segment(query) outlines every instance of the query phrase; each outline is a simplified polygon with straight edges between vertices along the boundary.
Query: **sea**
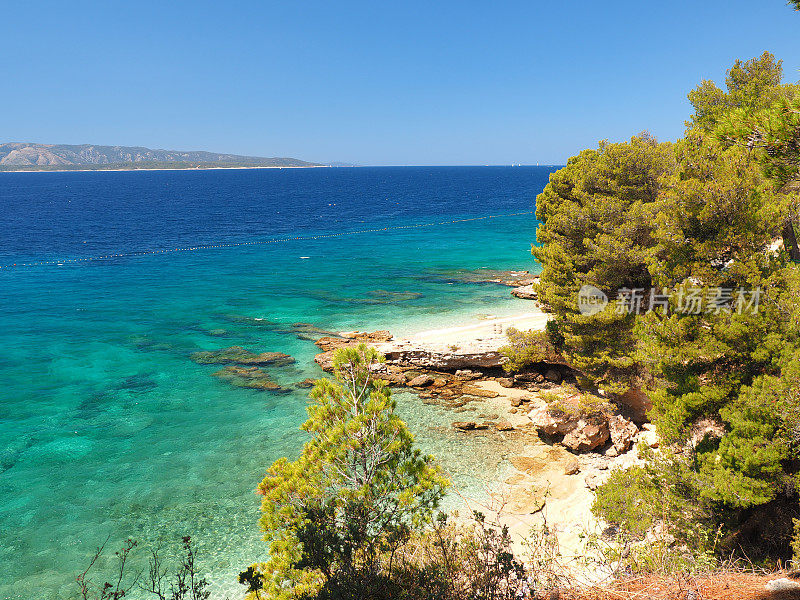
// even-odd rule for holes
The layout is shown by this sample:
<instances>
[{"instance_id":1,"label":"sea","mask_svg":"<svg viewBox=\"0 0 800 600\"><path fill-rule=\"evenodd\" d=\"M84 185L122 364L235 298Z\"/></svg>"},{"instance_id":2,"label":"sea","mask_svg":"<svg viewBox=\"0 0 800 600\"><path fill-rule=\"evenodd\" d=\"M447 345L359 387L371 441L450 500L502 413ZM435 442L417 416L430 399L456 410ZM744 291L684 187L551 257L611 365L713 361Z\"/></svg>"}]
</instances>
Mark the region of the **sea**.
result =
<instances>
[{"instance_id":1,"label":"sea","mask_svg":"<svg viewBox=\"0 0 800 600\"><path fill-rule=\"evenodd\" d=\"M106 549L88 576L99 583L115 570L115 552L130 538L138 541L129 572L144 568L150 547L173 553L184 536L191 536L214 598L242 598L236 574L268 554L258 526L259 496L253 492L273 460L297 456L306 438L298 428L306 418L307 392L295 383L322 375L312 358L318 351L312 340L323 332L389 330L397 336L487 316L526 312L525 302L511 297L506 286L476 282L489 270L538 270L530 252L536 231L535 202L554 167L362 167L346 168L0 173L0 599L77 599L77 578L103 543ZM454 415L407 392L397 391L398 409L421 447L441 459L459 493L480 494L503 467L503 460L482 444L480 436L455 438L449 425ZM192 352L232 347L289 353L297 362L267 370L281 391L243 389L212 375L221 367L192 362Z\"/></svg>"}]
</instances>

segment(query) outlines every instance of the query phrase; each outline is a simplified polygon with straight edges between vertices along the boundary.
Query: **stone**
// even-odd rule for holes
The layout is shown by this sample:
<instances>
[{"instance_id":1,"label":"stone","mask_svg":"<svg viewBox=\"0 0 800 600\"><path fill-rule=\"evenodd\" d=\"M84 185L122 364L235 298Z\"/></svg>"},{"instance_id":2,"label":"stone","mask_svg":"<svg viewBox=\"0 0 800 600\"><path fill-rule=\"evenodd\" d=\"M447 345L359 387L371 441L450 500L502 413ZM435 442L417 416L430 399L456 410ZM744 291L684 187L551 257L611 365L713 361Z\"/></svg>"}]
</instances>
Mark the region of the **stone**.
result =
<instances>
[{"instance_id":1,"label":"stone","mask_svg":"<svg viewBox=\"0 0 800 600\"><path fill-rule=\"evenodd\" d=\"M638 437L640 441L642 441L647 444L651 448L659 448L660 442L656 430L655 426L651 424L645 424L642 429Z\"/></svg>"},{"instance_id":2,"label":"stone","mask_svg":"<svg viewBox=\"0 0 800 600\"><path fill-rule=\"evenodd\" d=\"M598 473L591 473L586 475L585 479L585 483L587 488L593 491L597 489L602 483L602 479Z\"/></svg>"},{"instance_id":3,"label":"stone","mask_svg":"<svg viewBox=\"0 0 800 600\"><path fill-rule=\"evenodd\" d=\"M634 440L639 430L633 422L620 415L616 415L608 419L608 427L610 436L612 443L618 454L626 452L632 445Z\"/></svg>"},{"instance_id":4,"label":"stone","mask_svg":"<svg viewBox=\"0 0 800 600\"><path fill-rule=\"evenodd\" d=\"M578 415L573 415L559 411L550 410L547 406L531 410L528 415L536 429L547 435L565 435L572 431L578 425L579 419Z\"/></svg>"},{"instance_id":5,"label":"stone","mask_svg":"<svg viewBox=\"0 0 800 600\"><path fill-rule=\"evenodd\" d=\"M474 429L477 430L484 430L488 429L495 424L489 421L486 421L481 423L476 423Z\"/></svg>"},{"instance_id":6,"label":"stone","mask_svg":"<svg viewBox=\"0 0 800 600\"><path fill-rule=\"evenodd\" d=\"M652 403L648 395L640 389L635 388L631 388L619 397L618 401L621 406L623 415L630 419L635 423L640 426L648 422L648 413L652 408Z\"/></svg>"},{"instance_id":7,"label":"stone","mask_svg":"<svg viewBox=\"0 0 800 600\"><path fill-rule=\"evenodd\" d=\"M523 400L519 397L512 397L510 401L511 406L513 407L517 407L521 406Z\"/></svg>"},{"instance_id":8,"label":"stone","mask_svg":"<svg viewBox=\"0 0 800 600\"><path fill-rule=\"evenodd\" d=\"M509 422L505 420L501 420L497 422L495 426L498 431L510 431L514 430L514 426Z\"/></svg>"},{"instance_id":9,"label":"stone","mask_svg":"<svg viewBox=\"0 0 800 600\"><path fill-rule=\"evenodd\" d=\"M227 335L227 330L219 328L215 328L217 329L212 329L207 332L209 336L218 337Z\"/></svg>"},{"instance_id":10,"label":"stone","mask_svg":"<svg viewBox=\"0 0 800 600\"><path fill-rule=\"evenodd\" d=\"M562 373L558 370L553 368L548 368L544 375L544 379L551 382L559 384L563 379Z\"/></svg>"},{"instance_id":11,"label":"stone","mask_svg":"<svg viewBox=\"0 0 800 600\"><path fill-rule=\"evenodd\" d=\"M785 577L766 582L765 589L771 592L800 591L800 582L794 581Z\"/></svg>"},{"instance_id":12,"label":"stone","mask_svg":"<svg viewBox=\"0 0 800 600\"><path fill-rule=\"evenodd\" d=\"M307 378L294 384L294 387L302 389L306 389L311 388L316 384L316 380L312 378Z\"/></svg>"},{"instance_id":13,"label":"stone","mask_svg":"<svg viewBox=\"0 0 800 600\"><path fill-rule=\"evenodd\" d=\"M434 381L433 377L423 374L415 377L408 381L408 385L412 387L425 387L431 385Z\"/></svg>"},{"instance_id":14,"label":"stone","mask_svg":"<svg viewBox=\"0 0 800 600\"><path fill-rule=\"evenodd\" d=\"M471 380L479 378L481 374L477 372L467 369L462 370L457 370L455 373L455 378L465 381Z\"/></svg>"},{"instance_id":15,"label":"stone","mask_svg":"<svg viewBox=\"0 0 800 600\"><path fill-rule=\"evenodd\" d=\"M433 382L433 386L436 387L445 387L448 383L446 379L442 378L435 378Z\"/></svg>"},{"instance_id":16,"label":"stone","mask_svg":"<svg viewBox=\"0 0 800 600\"><path fill-rule=\"evenodd\" d=\"M261 366L269 365L276 366L284 366L295 362L294 358L286 354L279 352L271 352L255 353L245 349L240 346L231 346L231 347L219 350L194 352L190 357L193 361L199 364L231 364Z\"/></svg>"},{"instance_id":17,"label":"stone","mask_svg":"<svg viewBox=\"0 0 800 600\"><path fill-rule=\"evenodd\" d=\"M574 428L564 436L561 443L571 450L578 452L584 452L592 450L601 446L607 442L610 436L607 421L601 418L594 418L579 419L579 420Z\"/></svg>"},{"instance_id":18,"label":"stone","mask_svg":"<svg viewBox=\"0 0 800 600\"><path fill-rule=\"evenodd\" d=\"M513 378L504 377L502 378L497 378L496 380L502 387L506 388L510 388L514 387L514 382Z\"/></svg>"},{"instance_id":19,"label":"stone","mask_svg":"<svg viewBox=\"0 0 800 600\"><path fill-rule=\"evenodd\" d=\"M468 395L486 398L494 398L499 396L499 393L489 390L484 389L476 386L471 386L467 385L462 388L462 394Z\"/></svg>"},{"instance_id":20,"label":"stone","mask_svg":"<svg viewBox=\"0 0 800 600\"><path fill-rule=\"evenodd\" d=\"M565 464L564 471L564 475L572 475L576 474L580 472L580 465L578 459L575 457L571 457L572 459Z\"/></svg>"},{"instance_id":21,"label":"stone","mask_svg":"<svg viewBox=\"0 0 800 600\"><path fill-rule=\"evenodd\" d=\"M245 367L233 365L229 365L223 369L212 374L215 377L227 382L236 387L251 389L271 391L284 391L281 386L271 380L268 374L257 367Z\"/></svg>"},{"instance_id":22,"label":"stone","mask_svg":"<svg viewBox=\"0 0 800 600\"><path fill-rule=\"evenodd\" d=\"M453 428L463 431L467 431L476 429L476 423L473 421L460 421L458 422L453 422L452 424Z\"/></svg>"},{"instance_id":23,"label":"stone","mask_svg":"<svg viewBox=\"0 0 800 600\"><path fill-rule=\"evenodd\" d=\"M513 288L511 292L512 296L522 299L531 300L536 300L538 297L537 293L534 289L533 284Z\"/></svg>"}]
</instances>

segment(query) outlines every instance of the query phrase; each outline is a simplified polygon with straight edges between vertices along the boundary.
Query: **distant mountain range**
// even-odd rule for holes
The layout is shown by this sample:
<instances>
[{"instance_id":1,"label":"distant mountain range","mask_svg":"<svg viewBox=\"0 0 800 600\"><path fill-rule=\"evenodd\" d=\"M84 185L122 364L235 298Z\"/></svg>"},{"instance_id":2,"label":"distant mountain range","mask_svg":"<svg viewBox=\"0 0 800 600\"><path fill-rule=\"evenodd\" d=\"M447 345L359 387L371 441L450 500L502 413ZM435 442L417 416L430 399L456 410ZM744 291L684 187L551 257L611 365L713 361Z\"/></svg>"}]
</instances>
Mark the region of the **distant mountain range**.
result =
<instances>
[{"instance_id":1,"label":"distant mountain range","mask_svg":"<svg viewBox=\"0 0 800 600\"><path fill-rule=\"evenodd\" d=\"M292 158L275 157L269 158L216 153L200 151L155 150L143 147L84 145L62 145L23 143L2 143L0 147L0 170L6 171L25 170L74 170L188 168L233 167L297 167L332 166L308 162Z\"/></svg>"}]
</instances>

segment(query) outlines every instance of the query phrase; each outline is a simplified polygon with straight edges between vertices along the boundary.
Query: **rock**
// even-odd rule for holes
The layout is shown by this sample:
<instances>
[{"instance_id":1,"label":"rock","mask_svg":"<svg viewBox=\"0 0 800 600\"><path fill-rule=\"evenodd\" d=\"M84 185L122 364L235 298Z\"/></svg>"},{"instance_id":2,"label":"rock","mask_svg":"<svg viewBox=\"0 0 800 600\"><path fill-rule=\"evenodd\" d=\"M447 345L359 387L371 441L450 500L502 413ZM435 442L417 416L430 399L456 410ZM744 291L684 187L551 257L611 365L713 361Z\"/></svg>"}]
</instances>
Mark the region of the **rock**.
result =
<instances>
[{"instance_id":1,"label":"rock","mask_svg":"<svg viewBox=\"0 0 800 600\"><path fill-rule=\"evenodd\" d=\"M496 380L502 387L506 388L510 388L514 387L514 382L513 378L505 377L501 378L496 378Z\"/></svg>"},{"instance_id":2,"label":"rock","mask_svg":"<svg viewBox=\"0 0 800 600\"><path fill-rule=\"evenodd\" d=\"M652 403L646 393L639 389L633 388L627 391L618 398L618 401L621 406L623 414L635 423L640 426L648 422L648 413L652 408Z\"/></svg>"},{"instance_id":3,"label":"rock","mask_svg":"<svg viewBox=\"0 0 800 600\"><path fill-rule=\"evenodd\" d=\"M660 442L654 425L650 424L645 424L642 429L638 437L639 440L647 444L651 448L659 448Z\"/></svg>"},{"instance_id":4,"label":"rock","mask_svg":"<svg viewBox=\"0 0 800 600\"><path fill-rule=\"evenodd\" d=\"M476 423L474 429L477 430L485 430L494 425L492 422L488 421L481 423Z\"/></svg>"},{"instance_id":5,"label":"rock","mask_svg":"<svg viewBox=\"0 0 800 600\"><path fill-rule=\"evenodd\" d=\"M473 421L460 421L458 422L453 422L452 424L453 428L463 431L467 431L476 429L476 423Z\"/></svg>"},{"instance_id":6,"label":"rock","mask_svg":"<svg viewBox=\"0 0 800 600\"><path fill-rule=\"evenodd\" d=\"M207 332L209 336L218 337L227 335L227 330L219 328L215 329L212 329Z\"/></svg>"},{"instance_id":7,"label":"rock","mask_svg":"<svg viewBox=\"0 0 800 600\"><path fill-rule=\"evenodd\" d=\"M580 465L578 459L574 457L572 457L573 460L567 462L564 469L564 475L572 475L576 474L580 472Z\"/></svg>"},{"instance_id":8,"label":"rock","mask_svg":"<svg viewBox=\"0 0 800 600\"><path fill-rule=\"evenodd\" d=\"M553 368L548 368L544 375L544 379L551 382L559 384L563 379L562 373L558 370Z\"/></svg>"},{"instance_id":9,"label":"rock","mask_svg":"<svg viewBox=\"0 0 800 600\"><path fill-rule=\"evenodd\" d=\"M597 489L602 483L602 479L598 473L591 473L586 475L585 480L586 487L593 491Z\"/></svg>"},{"instance_id":10,"label":"rock","mask_svg":"<svg viewBox=\"0 0 800 600\"><path fill-rule=\"evenodd\" d=\"M446 379L442 378L435 378L433 382L433 386L436 387L445 387L448 383Z\"/></svg>"},{"instance_id":11,"label":"rock","mask_svg":"<svg viewBox=\"0 0 800 600\"><path fill-rule=\"evenodd\" d=\"M530 411L528 415L536 429L547 435L565 435L573 430L577 425L580 417L559 411L552 410L547 407L542 407Z\"/></svg>"},{"instance_id":12,"label":"rock","mask_svg":"<svg viewBox=\"0 0 800 600\"><path fill-rule=\"evenodd\" d=\"M192 353L190 357L194 362L201 364L230 364L263 366L267 365L278 366L284 366L295 362L294 358L286 354L279 352L266 352L258 354L245 349L239 346L233 346L225 349L213 351L203 351Z\"/></svg>"},{"instance_id":13,"label":"rock","mask_svg":"<svg viewBox=\"0 0 800 600\"><path fill-rule=\"evenodd\" d=\"M541 374L537 372L522 372L514 375L514 381L517 383L528 383L538 381L539 379L544 380Z\"/></svg>"},{"instance_id":14,"label":"rock","mask_svg":"<svg viewBox=\"0 0 800 600\"><path fill-rule=\"evenodd\" d=\"M479 378L482 374L468 369L464 369L462 370L458 370L454 373L456 378L464 381L473 380Z\"/></svg>"},{"instance_id":15,"label":"rock","mask_svg":"<svg viewBox=\"0 0 800 600\"><path fill-rule=\"evenodd\" d=\"M512 397L510 401L512 407L517 407L521 406L523 400L519 397Z\"/></svg>"},{"instance_id":16,"label":"rock","mask_svg":"<svg viewBox=\"0 0 800 600\"><path fill-rule=\"evenodd\" d=\"M784 577L767 582L765 589L770 592L799 591L800 589L800 583Z\"/></svg>"},{"instance_id":17,"label":"rock","mask_svg":"<svg viewBox=\"0 0 800 600\"><path fill-rule=\"evenodd\" d=\"M536 291L534 290L534 286L531 284L514 288L511 292L512 295L516 297L521 299L536 300L538 296Z\"/></svg>"},{"instance_id":18,"label":"rock","mask_svg":"<svg viewBox=\"0 0 800 600\"><path fill-rule=\"evenodd\" d=\"M499 396L499 393L489 390L484 389L476 386L471 386L467 385L462 388L462 394L468 395L486 398L494 398Z\"/></svg>"},{"instance_id":19,"label":"rock","mask_svg":"<svg viewBox=\"0 0 800 600\"><path fill-rule=\"evenodd\" d=\"M415 367L436 370L464 370L476 368L498 368L507 362L507 357L499 351L499 343L493 346L476 344L463 349L456 345L446 347L434 344L414 343L407 341L401 341L382 344L376 347L386 358L388 362L411 368Z\"/></svg>"},{"instance_id":20,"label":"rock","mask_svg":"<svg viewBox=\"0 0 800 600\"><path fill-rule=\"evenodd\" d=\"M613 445L606 449L607 450L603 453L606 457L613 458L619 456L619 452Z\"/></svg>"},{"instance_id":21,"label":"rock","mask_svg":"<svg viewBox=\"0 0 800 600\"><path fill-rule=\"evenodd\" d=\"M515 429L513 425L509 422L505 420L501 420L497 422L495 427L499 431L511 431Z\"/></svg>"},{"instance_id":22,"label":"rock","mask_svg":"<svg viewBox=\"0 0 800 600\"><path fill-rule=\"evenodd\" d=\"M434 383L434 379L431 376L424 374L415 377L408 381L408 385L412 387L425 387L430 385Z\"/></svg>"},{"instance_id":23,"label":"rock","mask_svg":"<svg viewBox=\"0 0 800 600\"><path fill-rule=\"evenodd\" d=\"M608 427L613 446L618 454L626 452L632 445L634 439L639 430L633 422L620 415L616 415L608 419Z\"/></svg>"},{"instance_id":24,"label":"rock","mask_svg":"<svg viewBox=\"0 0 800 600\"><path fill-rule=\"evenodd\" d=\"M301 381L294 383L294 387L302 389L306 389L311 388L316 384L316 380L312 378L308 378Z\"/></svg>"},{"instance_id":25,"label":"rock","mask_svg":"<svg viewBox=\"0 0 800 600\"><path fill-rule=\"evenodd\" d=\"M352 332L341 332L339 335L343 338L360 342L387 342L393 339L393 335L389 331L383 330L372 332L360 332L356 331Z\"/></svg>"},{"instance_id":26,"label":"rock","mask_svg":"<svg viewBox=\"0 0 800 600\"><path fill-rule=\"evenodd\" d=\"M212 375L233 385L240 388L274 391L282 391L281 386L271 380L268 374L257 367L244 367L232 365L223 369L212 374Z\"/></svg>"},{"instance_id":27,"label":"rock","mask_svg":"<svg viewBox=\"0 0 800 600\"><path fill-rule=\"evenodd\" d=\"M590 417L585 419L581 418L573 429L565 435L561 443L571 450L578 452L584 452L592 450L601 446L608 440L610 435L608 425L606 419Z\"/></svg>"},{"instance_id":28,"label":"rock","mask_svg":"<svg viewBox=\"0 0 800 600\"><path fill-rule=\"evenodd\" d=\"M718 439L723 437L725 433L725 428L723 424L708 418L702 418L694 423L691 428L689 436L689 443L690 447L694 448L707 438Z\"/></svg>"}]
</instances>

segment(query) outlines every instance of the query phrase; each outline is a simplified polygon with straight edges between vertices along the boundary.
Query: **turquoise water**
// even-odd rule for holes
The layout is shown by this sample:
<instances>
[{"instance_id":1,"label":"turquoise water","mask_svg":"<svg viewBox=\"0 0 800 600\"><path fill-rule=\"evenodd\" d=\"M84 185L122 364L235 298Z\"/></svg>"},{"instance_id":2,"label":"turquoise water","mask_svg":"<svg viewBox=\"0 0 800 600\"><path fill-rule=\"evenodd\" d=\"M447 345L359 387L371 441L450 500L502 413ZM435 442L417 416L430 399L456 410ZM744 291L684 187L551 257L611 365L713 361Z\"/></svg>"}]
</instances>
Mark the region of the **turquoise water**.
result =
<instances>
[{"instance_id":1,"label":"turquoise water","mask_svg":"<svg viewBox=\"0 0 800 600\"><path fill-rule=\"evenodd\" d=\"M217 172L0 174L0 198L2 202L0 264L48 263L41 266L0 269L0 400L0 599L74 598L74 578L106 537L113 548L129 536L147 543L172 543L188 533L196 540L216 597L239 597L235 574L266 553L256 524L259 498L252 492L268 466L278 457L296 455L304 439L298 428L305 418L305 392L274 393L236 388L210 375L219 368L189 361L191 352L240 345L252 350L286 352L298 360L292 366L266 369L283 386L321 374L312 361L317 348L291 328L300 321L331 331L387 329L400 333L456 322L466 316L526 310L503 286L461 283L457 270L534 268L529 249L537 223L531 214L508 216L533 209L534 198L546 182L549 170L530 168L421 169L345 169ZM481 449L464 444L455 447L446 426L453 416L401 392L400 409L424 447L441 455L462 489L480 485L471 472L458 466ZM111 253L125 255L118 258L57 264ZM230 246L164 253L205 244ZM379 227L384 231L340 235ZM261 243L270 239L318 238Z\"/></svg>"}]
</instances>

